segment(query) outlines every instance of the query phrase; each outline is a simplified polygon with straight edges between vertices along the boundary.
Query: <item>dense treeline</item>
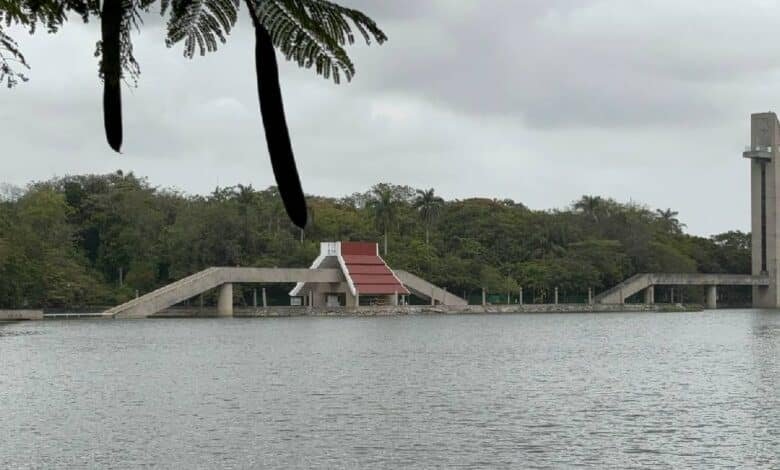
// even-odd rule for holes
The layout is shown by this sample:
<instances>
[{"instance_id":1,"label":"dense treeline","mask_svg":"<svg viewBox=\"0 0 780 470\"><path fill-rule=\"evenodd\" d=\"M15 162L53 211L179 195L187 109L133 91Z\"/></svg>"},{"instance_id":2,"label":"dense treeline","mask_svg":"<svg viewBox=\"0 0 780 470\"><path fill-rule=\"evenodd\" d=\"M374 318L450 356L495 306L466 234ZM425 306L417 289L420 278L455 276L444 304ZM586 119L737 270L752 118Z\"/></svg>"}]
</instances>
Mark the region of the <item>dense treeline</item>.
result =
<instances>
[{"instance_id":1,"label":"dense treeline","mask_svg":"<svg viewBox=\"0 0 780 470\"><path fill-rule=\"evenodd\" d=\"M366 192L342 198L309 197L310 221L305 231L291 225L275 187L259 191L249 186L220 187L207 196L193 196L151 186L145 179L119 172L107 175L70 176L32 184L24 191L6 187L0 198L0 307L66 307L114 304L209 266L308 266L318 253L320 240L367 240L379 242L391 267L410 270L454 292L476 296L483 286L495 295L493 302L505 301L508 292L516 299L519 286L524 288L526 302L550 302L553 288L559 287L563 300L576 301L586 297L588 288L601 291L640 271L749 273L750 235L734 231L708 238L685 235L674 211L663 211L586 195L562 211L533 211L511 200L472 199L445 201L428 191L380 183ZM735 289L723 291L730 301L745 302L749 292ZM697 301L698 291L691 288L688 299Z\"/></svg>"}]
</instances>

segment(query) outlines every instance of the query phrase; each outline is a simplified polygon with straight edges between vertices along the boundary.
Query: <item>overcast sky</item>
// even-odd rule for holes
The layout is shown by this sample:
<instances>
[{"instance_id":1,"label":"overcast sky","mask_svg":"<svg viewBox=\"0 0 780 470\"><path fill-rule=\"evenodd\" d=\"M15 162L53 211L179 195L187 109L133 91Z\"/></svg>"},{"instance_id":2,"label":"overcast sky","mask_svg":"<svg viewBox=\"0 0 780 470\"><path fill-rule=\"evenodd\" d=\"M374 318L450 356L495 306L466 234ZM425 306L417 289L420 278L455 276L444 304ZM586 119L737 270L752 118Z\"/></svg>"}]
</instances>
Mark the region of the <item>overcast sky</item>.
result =
<instances>
[{"instance_id":1,"label":"overcast sky","mask_svg":"<svg viewBox=\"0 0 780 470\"><path fill-rule=\"evenodd\" d=\"M340 196L363 190L380 181L435 189L445 198L489 197L513 199L535 209L563 208L585 193L677 210L691 233L707 235L733 229L749 230L748 164L740 155L749 138L749 114L780 109L780 1L760 0L633 0L342 0L372 16L391 38L385 45L351 49L358 73L352 83L338 86L285 61L280 69L289 126L305 191L310 194ZM207 193L218 185L251 184L260 189L273 184L256 98L251 27L244 10L227 44L214 54L188 61L181 56L181 46L166 49L160 20L149 20L134 42L142 73L138 88L124 90L125 139L121 156L111 152L103 136L100 85L93 51L100 25L71 22L56 36L12 30L31 65L30 82L0 93L0 182L18 184L68 174L132 171L156 185L175 187L190 193Z\"/></svg>"}]
</instances>

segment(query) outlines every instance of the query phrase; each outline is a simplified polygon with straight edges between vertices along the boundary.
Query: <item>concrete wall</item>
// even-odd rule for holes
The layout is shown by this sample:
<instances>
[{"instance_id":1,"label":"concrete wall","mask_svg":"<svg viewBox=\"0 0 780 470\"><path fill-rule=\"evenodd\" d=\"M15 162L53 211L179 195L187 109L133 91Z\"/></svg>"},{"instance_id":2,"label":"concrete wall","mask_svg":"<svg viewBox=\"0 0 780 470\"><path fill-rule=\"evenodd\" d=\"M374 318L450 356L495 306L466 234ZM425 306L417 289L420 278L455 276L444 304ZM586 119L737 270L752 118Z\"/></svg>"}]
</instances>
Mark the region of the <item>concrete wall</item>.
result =
<instances>
[{"instance_id":1,"label":"concrete wall","mask_svg":"<svg viewBox=\"0 0 780 470\"><path fill-rule=\"evenodd\" d=\"M43 310L0 310L0 321L32 320L43 320Z\"/></svg>"},{"instance_id":2,"label":"concrete wall","mask_svg":"<svg viewBox=\"0 0 780 470\"><path fill-rule=\"evenodd\" d=\"M483 306L479 305L457 306L394 306L374 307L362 306L358 308L317 308L313 309L302 307L271 307L264 309L235 309L234 317L277 317L300 316L383 316L406 315L447 314L519 314L586 313L603 313L685 311L699 311L703 308L698 305L689 305L685 306L657 304L653 305L635 304L622 305L554 304L526 304L522 305L501 305Z\"/></svg>"}]
</instances>

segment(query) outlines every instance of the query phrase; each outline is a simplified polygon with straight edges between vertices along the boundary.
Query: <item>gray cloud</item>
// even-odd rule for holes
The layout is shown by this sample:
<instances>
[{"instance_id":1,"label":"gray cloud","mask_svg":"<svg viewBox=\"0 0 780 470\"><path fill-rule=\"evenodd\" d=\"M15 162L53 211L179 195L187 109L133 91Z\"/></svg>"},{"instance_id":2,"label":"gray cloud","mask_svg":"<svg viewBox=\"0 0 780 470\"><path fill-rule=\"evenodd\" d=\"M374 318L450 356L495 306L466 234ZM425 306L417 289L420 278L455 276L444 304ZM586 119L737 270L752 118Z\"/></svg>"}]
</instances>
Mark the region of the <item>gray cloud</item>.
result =
<instances>
[{"instance_id":1,"label":"gray cloud","mask_svg":"<svg viewBox=\"0 0 780 470\"><path fill-rule=\"evenodd\" d=\"M359 72L352 83L337 86L287 62L281 68L288 118L306 191L336 196L362 190L381 180L436 189L446 197L509 197L535 208L562 207L586 192L678 209L691 230L703 234L748 227L747 167L738 155L748 138L748 113L775 108L780 98L780 47L774 39L774 25L780 24L780 5L773 1L735 2L582 0L494 0L490 2L439 0L352 0L343 2L371 14L389 35L391 41L380 47L355 46L352 51ZM227 44L214 54L189 60L181 58L181 47L165 48L163 21L152 15L135 39L135 50L143 71L138 88L124 92L126 142L121 156L112 153L103 141L97 61L91 54L99 32L96 24L71 23L57 36L14 31L32 66L31 82L0 93L2 157L0 161L0 180L20 185L32 180L70 173L113 171L118 168L149 176L153 183L201 193L220 185L243 183L262 187L273 183L256 102L251 31L243 16Z\"/></svg>"}]
</instances>

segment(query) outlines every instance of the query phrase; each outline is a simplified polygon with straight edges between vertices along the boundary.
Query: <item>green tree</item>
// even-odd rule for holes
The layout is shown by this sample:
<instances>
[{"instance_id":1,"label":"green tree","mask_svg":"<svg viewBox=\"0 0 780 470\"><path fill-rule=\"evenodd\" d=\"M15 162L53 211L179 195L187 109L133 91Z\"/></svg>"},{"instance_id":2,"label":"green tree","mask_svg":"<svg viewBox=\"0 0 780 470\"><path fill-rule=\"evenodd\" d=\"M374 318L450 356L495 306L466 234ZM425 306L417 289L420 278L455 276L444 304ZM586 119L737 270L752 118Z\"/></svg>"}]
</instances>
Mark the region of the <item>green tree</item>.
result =
<instances>
[{"instance_id":1,"label":"green tree","mask_svg":"<svg viewBox=\"0 0 780 470\"><path fill-rule=\"evenodd\" d=\"M388 250L388 232L392 225L396 222L399 206L399 202L395 195L391 186L387 184L382 183L375 186L371 189L372 198L368 203L368 207L373 216L376 227L383 233L384 254L386 257Z\"/></svg>"},{"instance_id":2,"label":"green tree","mask_svg":"<svg viewBox=\"0 0 780 470\"><path fill-rule=\"evenodd\" d=\"M425 228L425 241L426 245L429 244L429 231L434 221L439 214L443 205L444 201L441 197L436 196L433 188L426 190L417 190L417 196L413 202L413 206L419 213L423 221Z\"/></svg>"},{"instance_id":3,"label":"green tree","mask_svg":"<svg viewBox=\"0 0 780 470\"><path fill-rule=\"evenodd\" d=\"M677 217L679 213L668 208L666 210L656 209L656 213L658 218L665 230L671 233L678 234L682 233L682 228L684 228L686 224L682 224Z\"/></svg>"}]
</instances>

